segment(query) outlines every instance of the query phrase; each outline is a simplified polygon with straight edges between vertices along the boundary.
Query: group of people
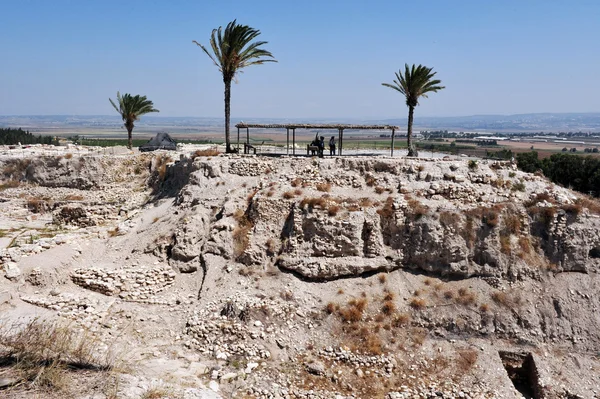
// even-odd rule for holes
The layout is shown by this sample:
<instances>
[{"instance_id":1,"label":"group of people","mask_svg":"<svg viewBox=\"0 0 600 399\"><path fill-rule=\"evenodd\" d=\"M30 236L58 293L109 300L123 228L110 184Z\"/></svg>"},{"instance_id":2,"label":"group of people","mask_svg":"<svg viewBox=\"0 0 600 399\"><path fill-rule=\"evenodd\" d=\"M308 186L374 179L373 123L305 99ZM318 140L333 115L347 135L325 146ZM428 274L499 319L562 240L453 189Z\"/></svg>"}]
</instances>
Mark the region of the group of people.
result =
<instances>
[{"instance_id":1,"label":"group of people","mask_svg":"<svg viewBox=\"0 0 600 399\"><path fill-rule=\"evenodd\" d=\"M319 139L315 138L315 139L311 144L311 146L315 146L318 147L318 156L322 158L324 155L325 144L323 135L319 137ZM331 136L329 142L330 156L334 156L336 152L336 149L335 136ZM314 152L313 150L313 155L315 155Z\"/></svg>"}]
</instances>

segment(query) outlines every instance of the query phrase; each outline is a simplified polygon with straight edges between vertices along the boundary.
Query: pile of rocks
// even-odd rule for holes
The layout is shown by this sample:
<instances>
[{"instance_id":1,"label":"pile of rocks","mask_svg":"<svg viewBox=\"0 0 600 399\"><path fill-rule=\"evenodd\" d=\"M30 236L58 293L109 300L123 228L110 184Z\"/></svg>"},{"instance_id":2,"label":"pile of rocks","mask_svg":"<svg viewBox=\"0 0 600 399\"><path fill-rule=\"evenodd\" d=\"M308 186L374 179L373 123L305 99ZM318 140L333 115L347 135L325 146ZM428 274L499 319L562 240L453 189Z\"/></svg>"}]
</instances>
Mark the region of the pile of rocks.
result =
<instances>
[{"instance_id":1,"label":"pile of rocks","mask_svg":"<svg viewBox=\"0 0 600 399\"><path fill-rule=\"evenodd\" d=\"M194 347L202 353L213 356L217 359L224 360L234 355L243 356L250 360L266 359L271 357L270 351L266 348L265 343L270 342L277 343L281 346L285 346L285 343L279 341L277 337L285 334L286 328L293 324L292 320L297 316L295 306L291 303L273 300L247 297L239 293L222 301L217 301L209 303L206 308L196 312L188 319L185 332L192 338L187 342L187 346ZM256 319L257 315L264 315L269 313L269 319L273 325L264 325L267 323ZM274 323L285 323L285 328L281 328Z\"/></svg>"},{"instance_id":2,"label":"pile of rocks","mask_svg":"<svg viewBox=\"0 0 600 399\"><path fill-rule=\"evenodd\" d=\"M236 175L243 176L260 176L272 172L274 169L273 163L269 161L261 160L252 158L250 159L246 158L242 158L234 161L229 165L229 173Z\"/></svg>"},{"instance_id":3,"label":"pile of rocks","mask_svg":"<svg viewBox=\"0 0 600 399\"><path fill-rule=\"evenodd\" d=\"M129 300L147 300L150 296L155 295L174 283L176 274L169 266L160 266L162 267L148 268L144 267L124 269L80 268L75 270L71 275L72 281L81 287L107 295L112 296L118 295L120 299Z\"/></svg>"},{"instance_id":4,"label":"pile of rocks","mask_svg":"<svg viewBox=\"0 0 600 399\"><path fill-rule=\"evenodd\" d=\"M94 300L88 297L82 297L74 294L66 293L61 293L51 292L51 296L47 297L43 297L34 295L24 295L19 298L23 301L34 305L56 311L62 316L74 320L89 323L101 320L112 303L105 300Z\"/></svg>"},{"instance_id":5,"label":"pile of rocks","mask_svg":"<svg viewBox=\"0 0 600 399\"><path fill-rule=\"evenodd\" d=\"M343 348L326 347L326 348L319 350L318 354L323 357L331 359L335 362L343 362L359 368L375 368L376 373L389 376L393 373L394 369L397 365L397 362L394 356L378 355L380 356L372 356L359 354Z\"/></svg>"}]
</instances>

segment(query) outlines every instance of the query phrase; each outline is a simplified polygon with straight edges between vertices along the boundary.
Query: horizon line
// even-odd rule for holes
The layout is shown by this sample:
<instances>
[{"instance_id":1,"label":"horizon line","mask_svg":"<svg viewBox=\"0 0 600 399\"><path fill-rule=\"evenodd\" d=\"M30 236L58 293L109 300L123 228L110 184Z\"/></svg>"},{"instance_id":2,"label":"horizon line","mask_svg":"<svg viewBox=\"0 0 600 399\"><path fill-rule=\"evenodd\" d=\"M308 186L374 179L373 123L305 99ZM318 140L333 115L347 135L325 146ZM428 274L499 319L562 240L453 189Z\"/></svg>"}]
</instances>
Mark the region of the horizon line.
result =
<instances>
[{"instance_id":1,"label":"horizon line","mask_svg":"<svg viewBox=\"0 0 600 399\"><path fill-rule=\"evenodd\" d=\"M531 112L507 114L500 114L491 113L447 116L436 116L426 115L418 116L421 118L456 118L479 117L487 117L491 116L504 117L510 116L533 115L600 115L600 110L593 112ZM366 116L362 117L350 116L334 116L328 117L305 116L297 117L283 116L275 117L249 116L233 116L229 119L292 119L296 120L301 119L345 119L358 120L381 119L385 120L398 119L407 119L407 116ZM5 114L0 114L0 118L5 117L84 117L104 117L121 118L117 115L101 114ZM216 119L223 119L225 116L185 116L153 115L143 115L143 117L154 118L193 118Z\"/></svg>"}]
</instances>

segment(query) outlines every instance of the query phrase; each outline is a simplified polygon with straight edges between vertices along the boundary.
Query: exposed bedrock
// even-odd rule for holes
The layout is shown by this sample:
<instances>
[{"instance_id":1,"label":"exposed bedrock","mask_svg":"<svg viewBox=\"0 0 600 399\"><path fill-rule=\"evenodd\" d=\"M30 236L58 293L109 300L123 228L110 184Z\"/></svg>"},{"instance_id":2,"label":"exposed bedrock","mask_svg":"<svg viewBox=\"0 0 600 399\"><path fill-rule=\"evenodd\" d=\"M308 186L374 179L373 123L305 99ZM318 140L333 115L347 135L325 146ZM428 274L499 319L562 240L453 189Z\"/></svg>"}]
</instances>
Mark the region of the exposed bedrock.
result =
<instances>
[{"instance_id":1,"label":"exposed bedrock","mask_svg":"<svg viewBox=\"0 0 600 399\"><path fill-rule=\"evenodd\" d=\"M177 187L177 205L184 215L175 234L170 261L182 271L192 271L200 253L210 253L251 266L274 264L308 279L325 280L361 275L366 272L404 268L452 278L493 277L514 281L526 277L538 278L545 270L587 272L600 269L600 217L584 208L573 211L575 196L566 189L550 185L539 177L518 172L509 164L481 164L473 168L462 162L357 159L346 158L323 161L308 159L294 160L290 173L288 161L257 158L224 158L219 159L185 159L168 168L162 188L167 191ZM525 187L515 190L512 185Z\"/></svg>"}]
</instances>

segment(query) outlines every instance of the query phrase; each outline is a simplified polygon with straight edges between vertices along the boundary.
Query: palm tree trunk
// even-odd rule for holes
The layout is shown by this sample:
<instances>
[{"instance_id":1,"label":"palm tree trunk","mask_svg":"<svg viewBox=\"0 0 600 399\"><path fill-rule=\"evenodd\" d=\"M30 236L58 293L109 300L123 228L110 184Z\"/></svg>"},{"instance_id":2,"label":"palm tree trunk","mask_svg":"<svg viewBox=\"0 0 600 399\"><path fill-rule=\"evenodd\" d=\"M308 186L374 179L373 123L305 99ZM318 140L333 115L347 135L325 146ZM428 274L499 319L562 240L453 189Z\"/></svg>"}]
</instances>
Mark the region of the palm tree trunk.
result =
<instances>
[{"instance_id":1,"label":"palm tree trunk","mask_svg":"<svg viewBox=\"0 0 600 399\"><path fill-rule=\"evenodd\" d=\"M408 156L412 157L413 156L417 156L417 154L414 148L413 149L412 138L413 116L414 112L414 108L413 106L409 106L408 124L407 131L407 140L408 152Z\"/></svg>"},{"instance_id":2,"label":"palm tree trunk","mask_svg":"<svg viewBox=\"0 0 600 399\"><path fill-rule=\"evenodd\" d=\"M134 125L133 121L126 121L125 126L127 130L128 134L128 142L127 147L130 151L132 148L132 133L134 126Z\"/></svg>"},{"instance_id":3,"label":"palm tree trunk","mask_svg":"<svg viewBox=\"0 0 600 399\"><path fill-rule=\"evenodd\" d=\"M230 108L231 86L231 80L224 80L225 88L224 92L225 114L225 133L226 149L226 153L231 153L232 151L230 144Z\"/></svg>"}]
</instances>

